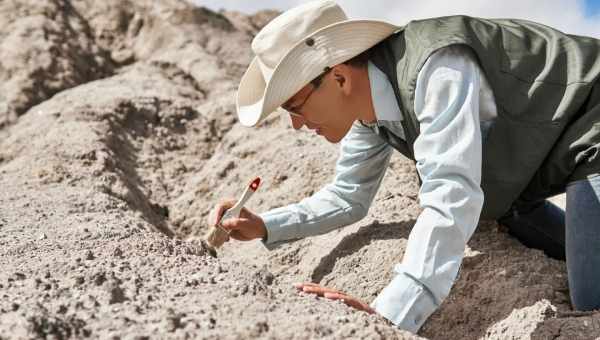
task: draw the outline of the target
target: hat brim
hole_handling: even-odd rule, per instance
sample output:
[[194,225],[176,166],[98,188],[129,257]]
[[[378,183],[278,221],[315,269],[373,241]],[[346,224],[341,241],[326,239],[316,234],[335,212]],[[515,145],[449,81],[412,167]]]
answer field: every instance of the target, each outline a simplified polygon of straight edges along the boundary
[[[373,20],[347,20],[324,27],[316,31],[292,47],[276,66],[270,79],[266,81],[260,69],[256,56],[241,79],[236,98],[236,107],[239,120],[242,125],[252,127],[259,124],[286,101],[313,79],[323,72],[326,66],[331,67],[344,62],[356,56],[375,45],[398,30],[398,26],[383,21]],[[305,42],[307,38],[312,38],[314,44],[308,46]]]

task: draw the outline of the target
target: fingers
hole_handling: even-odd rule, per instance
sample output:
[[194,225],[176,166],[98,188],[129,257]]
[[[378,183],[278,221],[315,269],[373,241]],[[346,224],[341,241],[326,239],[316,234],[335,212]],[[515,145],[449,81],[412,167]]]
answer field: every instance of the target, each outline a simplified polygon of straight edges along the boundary
[[324,294],[324,297],[334,300],[342,300],[342,302],[345,302],[345,298],[349,298],[348,297],[346,294],[340,293],[336,293],[328,292]]
[[251,213],[246,207],[242,207],[241,211],[239,216],[243,218],[251,218],[254,214]]
[[361,310],[367,312],[371,314],[375,311],[368,305],[362,302],[357,299],[346,294],[340,293],[325,293],[323,297],[333,300],[339,300],[347,305],[356,309]]
[[232,207],[236,202],[236,200],[232,199],[226,199],[217,205],[216,209],[214,211],[214,217],[212,220],[214,225],[218,224],[218,223],[220,219],[224,213],[224,211]]
[[332,300],[339,300],[349,306],[359,310],[367,312],[371,314],[375,312],[369,305],[364,303],[359,300],[340,291],[336,289],[323,287],[315,283],[307,282],[301,283],[295,283],[294,285],[297,289],[307,293],[311,293],[319,295]]
[[324,288],[319,285],[315,283],[309,282],[299,282],[293,284],[298,290],[303,291],[305,287],[320,288]]
[[229,218],[222,221],[221,224],[222,227],[227,230],[238,230],[243,228],[249,221],[248,219],[244,218]]
[[331,288],[323,287],[317,284],[308,282],[306,283],[298,283],[294,285],[297,289],[302,290],[303,292],[316,294],[320,296],[322,296],[326,293],[339,293],[343,294],[343,293],[335,289]]

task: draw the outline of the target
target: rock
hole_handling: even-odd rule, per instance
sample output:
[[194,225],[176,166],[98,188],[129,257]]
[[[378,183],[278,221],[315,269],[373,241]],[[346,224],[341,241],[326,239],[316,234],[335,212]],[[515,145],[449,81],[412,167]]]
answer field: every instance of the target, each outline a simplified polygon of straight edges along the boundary
[[92,280],[96,286],[100,286],[104,284],[105,281],[106,283],[106,276],[104,272],[100,271],[101,272],[94,273],[92,277]]
[[119,258],[123,258],[123,251],[118,247],[116,247],[113,252],[113,256]]
[[125,295],[125,291],[120,287],[118,283],[114,281],[111,281],[107,284],[106,289],[109,295],[108,303],[111,305],[125,302],[128,299]]

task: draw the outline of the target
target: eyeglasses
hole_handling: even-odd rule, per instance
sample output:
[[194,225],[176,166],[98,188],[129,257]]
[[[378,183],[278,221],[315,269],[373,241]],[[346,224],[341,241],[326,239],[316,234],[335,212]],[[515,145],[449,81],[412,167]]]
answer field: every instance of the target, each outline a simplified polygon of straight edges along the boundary
[[326,67],[325,71],[311,81],[312,87],[308,94],[304,99],[301,104],[294,107],[284,103],[281,107],[291,115],[300,118],[306,118],[300,113],[302,108],[317,88],[321,85],[323,78],[332,68]]
[[286,110],[291,116],[299,117],[300,118],[304,118],[304,116],[300,113],[304,105],[317,88],[313,85],[309,93],[302,102],[301,104],[294,107],[292,107],[288,105],[282,105],[282,108]]

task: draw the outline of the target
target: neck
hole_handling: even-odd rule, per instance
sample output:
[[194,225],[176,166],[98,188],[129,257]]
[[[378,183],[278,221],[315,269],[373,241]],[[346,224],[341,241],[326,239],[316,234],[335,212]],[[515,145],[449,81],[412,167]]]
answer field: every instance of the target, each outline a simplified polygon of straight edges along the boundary
[[374,108],[369,77],[368,74],[368,69],[366,65],[359,70],[359,80],[357,83],[359,96],[357,96],[356,109],[357,107],[356,115],[356,119],[364,122],[371,123],[377,120]]

